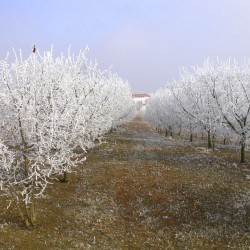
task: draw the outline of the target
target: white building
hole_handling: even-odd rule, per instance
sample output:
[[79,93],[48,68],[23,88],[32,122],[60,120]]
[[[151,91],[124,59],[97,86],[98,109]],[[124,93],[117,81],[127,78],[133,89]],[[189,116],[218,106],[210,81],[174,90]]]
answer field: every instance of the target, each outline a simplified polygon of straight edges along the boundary
[[143,112],[145,112],[146,108],[146,105],[150,97],[150,95],[146,94],[134,94],[132,96],[134,101],[135,101],[137,105],[138,103],[138,111]]

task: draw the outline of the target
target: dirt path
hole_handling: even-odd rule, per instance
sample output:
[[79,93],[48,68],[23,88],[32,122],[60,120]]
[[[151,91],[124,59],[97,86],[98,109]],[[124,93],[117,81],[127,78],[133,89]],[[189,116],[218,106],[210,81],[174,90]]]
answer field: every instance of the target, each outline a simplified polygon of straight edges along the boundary
[[249,234],[249,184],[244,171],[247,166],[240,166],[224,157],[220,156],[219,152],[209,152],[200,147],[194,147],[187,143],[158,135],[143,120],[137,120],[108,135],[105,143],[91,151],[85,164],[72,176],[72,181],[68,184],[56,183],[48,190],[49,200],[45,199],[39,202],[38,208],[40,220],[36,228],[28,230],[21,227],[12,216],[13,212],[0,213],[0,223],[1,227],[0,245],[1,249],[167,249],[248,249],[250,243]]

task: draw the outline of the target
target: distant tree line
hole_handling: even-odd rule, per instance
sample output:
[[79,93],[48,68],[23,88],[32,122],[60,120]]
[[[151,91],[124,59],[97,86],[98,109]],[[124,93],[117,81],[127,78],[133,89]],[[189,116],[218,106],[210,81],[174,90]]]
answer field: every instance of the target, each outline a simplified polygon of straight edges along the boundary
[[182,69],[179,80],[175,80],[168,83],[166,87],[157,91],[151,98],[147,108],[145,116],[147,120],[158,128],[164,129],[167,135],[173,131],[180,131],[183,129],[189,133],[191,142],[195,132],[206,133],[208,140],[208,148],[213,148],[216,134],[222,136],[225,140],[231,136],[238,136],[240,143],[240,163],[246,162],[245,155],[246,143],[250,136],[250,60],[245,60],[243,65],[238,64],[235,60],[230,60],[214,63],[207,59],[202,66],[198,66],[188,69],[186,68]]

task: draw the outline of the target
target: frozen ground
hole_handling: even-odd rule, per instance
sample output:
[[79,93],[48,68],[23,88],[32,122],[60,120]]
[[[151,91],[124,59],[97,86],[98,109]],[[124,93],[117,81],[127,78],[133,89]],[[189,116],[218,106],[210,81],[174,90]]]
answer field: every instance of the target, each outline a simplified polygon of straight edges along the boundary
[[0,209],[0,249],[7,249],[177,249],[249,249],[250,243],[249,232],[250,213],[249,198],[249,165],[240,165],[231,157],[232,153],[218,150],[214,152],[206,149],[159,135],[139,119],[108,135],[104,144],[90,152],[86,163],[72,176],[69,184],[55,183],[48,191],[49,199],[40,200],[38,209],[40,220],[36,228],[28,230],[21,227],[17,217],[13,217],[13,211],[3,212],[3,200]]

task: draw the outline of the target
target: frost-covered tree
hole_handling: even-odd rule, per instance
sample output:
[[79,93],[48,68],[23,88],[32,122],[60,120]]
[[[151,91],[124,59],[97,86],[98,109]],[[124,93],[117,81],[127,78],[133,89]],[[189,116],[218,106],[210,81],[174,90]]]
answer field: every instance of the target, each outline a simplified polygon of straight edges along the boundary
[[210,85],[212,82],[217,80],[217,74],[206,60],[202,67],[194,67],[191,72],[185,69],[181,72],[180,80],[173,85],[172,90],[174,96],[180,108],[182,109],[183,113],[187,118],[186,120],[190,121],[197,126],[203,128],[207,132],[208,138],[208,148],[212,148],[212,139],[221,121],[221,116],[215,101],[210,92]]
[[219,63],[218,67],[219,75],[219,80],[215,82],[211,87],[212,91],[212,95],[215,100],[220,111],[223,119],[223,124],[233,131],[240,138],[241,152],[241,163],[245,162],[245,153],[246,141],[250,136],[250,60],[248,60],[241,66],[235,61],[228,60],[227,62],[223,62]]
[[[148,112],[146,116],[153,124],[157,123],[162,124],[170,123],[177,117],[181,120],[180,124],[184,125],[190,130],[191,136],[194,129],[203,129],[207,132],[208,138],[208,147],[211,148],[214,143],[214,135],[220,133],[228,137],[231,132],[240,138],[241,152],[241,162],[245,162],[245,153],[246,141],[250,136],[250,61],[248,60],[241,66],[235,61],[230,61],[213,63],[207,59],[201,66],[192,67],[191,69],[182,69],[179,80],[171,82],[164,91],[161,91],[161,97],[155,93],[155,98],[149,103]],[[172,95],[169,96],[168,91],[171,91]]]
[[165,90],[160,90],[158,91],[151,97],[149,102],[145,113],[145,117],[149,122],[155,126],[165,130],[165,136],[172,135],[173,130],[178,130],[180,131],[182,124],[182,122],[179,116],[180,113],[178,112],[176,104],[172,94],[170,90],[168,89],[163,89]]
[[[91,63],[86,57],[86,52],[82,51],[76,57],[70,54],[66,57],[62,56],[54,58],[51,51],[41,55],[37,52],[31,54],[25,61],[20,54],[11,65],[7,59],[0,62],[0,90],[0,116],[1,120],[0,129],[0,156],[1,160],[0,171],[0,187],[12,200],[17,206],[20,216],[27,226],[35,224],[35,199],[43,196],[44,191],[51,180],[60,174],[69,172],[85,159],[86,150],[94,146],[96,141],[113,126],[117,126],[132,112],[133,108],[129,85],[110,72],[103,72],[98,69],[96,63]],[[118,103],[125,104],[120,112],[118,112]]]
[[[70,75],[67,71],[66,62],[63,58],[53,59],[51,53],[47,53],[43,57],[33,54],[26,60],[16,57],[16,61],[9,66],[6,61],[1,63],[2,68],[1,73],[2,80],[1,84],[0,105],[0,113],[2,122],[1,127],[1,139],[11,152],[13,158],[11,167],[7,172],[3,165],[0,170],[1,174],[1,181],[5,188],[10,187],[11,194],[16,204],[19,204],[18,212],[22,211],[20,215],[27,225],[35,223],[35,198],[41,197],[51,177],[64,171],[69,171],[79,163],[82,159],[74,155],[75,139],[78,138],[78,145],[85,147],[83,141],[79,142],[79,137],[77,121],[74,116],[74,112],[76,108],[73,96],[70,79]],[[22,200],[24,203],[20,204]]]

